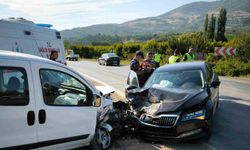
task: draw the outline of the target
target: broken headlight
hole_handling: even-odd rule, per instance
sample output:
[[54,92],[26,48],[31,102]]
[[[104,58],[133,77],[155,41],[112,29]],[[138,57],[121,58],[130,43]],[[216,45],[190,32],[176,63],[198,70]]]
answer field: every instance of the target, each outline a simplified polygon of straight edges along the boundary
[[184,114],[182,118],[182,121],[193,120],[195,119],[200,120],[204,120],[205,118],[205,110],[201,110],[197,111],[189,113]]

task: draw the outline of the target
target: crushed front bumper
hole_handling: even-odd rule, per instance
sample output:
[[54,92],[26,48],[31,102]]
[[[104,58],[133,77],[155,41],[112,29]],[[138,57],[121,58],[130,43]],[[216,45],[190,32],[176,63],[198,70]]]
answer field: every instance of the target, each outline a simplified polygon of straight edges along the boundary
[[183,121],[177,122],[174,126],[170,127],[165,126],[161,126],[145,123],[136,118],[135,120],[137,125],[137,134],[143,138],[143,139],[153,141],[187,141],[195,139],[202,137],[206,135],[206,132],[205,132],[208,127],[207,121],[205,120],[195,120]]

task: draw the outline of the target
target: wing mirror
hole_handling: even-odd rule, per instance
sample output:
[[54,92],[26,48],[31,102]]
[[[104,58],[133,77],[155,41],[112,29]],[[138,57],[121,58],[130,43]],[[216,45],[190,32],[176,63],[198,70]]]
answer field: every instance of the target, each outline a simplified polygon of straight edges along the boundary
[[218,87],[219,86],[221,82],[219,81],[214,81],[211,83],[211,87]]
[[96,107],[100,107],[101,105],[101,97],[97,95],[96,94],[93,106]]

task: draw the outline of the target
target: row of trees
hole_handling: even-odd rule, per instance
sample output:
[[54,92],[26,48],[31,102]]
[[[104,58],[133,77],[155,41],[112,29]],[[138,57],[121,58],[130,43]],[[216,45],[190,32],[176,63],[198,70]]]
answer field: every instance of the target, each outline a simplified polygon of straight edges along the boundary
[[[212,13],[210,18],[208,14],[206,14],[204,24],[204,31],[206,35],[207,38],[212,41],[220,41],[224,42],[228,40],[227,39],[225,36],[226,26],[227,17],[227,13],[226,9],[222,8],[221,7],[218,17],[218,19],[215,18],[217,17],[213,14]],[[217,21],[217,25],[216,27],[216,23]],[[217,26],[217,31],[216,29]]]
[[164,55],[172,55],[174,50],[178,48],[181,52],[183,54],[187,52],[190,46],[191,47],[192,47],[197,51],[195,52],[213,53],[215,45],[216,46],[223,46],[227,43],[224,42],[210,41],[206,38],[204,33],[202,32],[197,32],[193,33],[186,33],[179,35],[171,35],[164,41],[151,40],[144,42],[119,43],[118,43],[111,45],[101,45],[103,46],[95,45],[72,44],[65,42],[65,45],[66,49],[72,49],[82,57],[85,58],[98,58],[102,54],[108,52],[113,51],[119,56],[123,59],[131,59],[131,58],[137,50],[141,50],[145,53],[149,51],[158,52]]

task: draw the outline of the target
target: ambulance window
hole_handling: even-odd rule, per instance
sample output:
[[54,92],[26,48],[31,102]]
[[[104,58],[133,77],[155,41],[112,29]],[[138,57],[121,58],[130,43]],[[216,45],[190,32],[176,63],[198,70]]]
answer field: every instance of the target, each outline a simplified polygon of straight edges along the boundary
[[31,32],[29,31],[24,31],[24,34],[27,35],[31,35]]
[[1,74],[0,83],[1,86],[0,91],[0,105],[27,105],[29,101],[29,97],[28,82],[26,73],[24,69],[23,68],[9,67],[0,67],[0,76]]
[[56,32],[56,35],[57,39],[61,39],[61,37],[60,32]]

